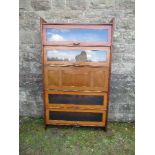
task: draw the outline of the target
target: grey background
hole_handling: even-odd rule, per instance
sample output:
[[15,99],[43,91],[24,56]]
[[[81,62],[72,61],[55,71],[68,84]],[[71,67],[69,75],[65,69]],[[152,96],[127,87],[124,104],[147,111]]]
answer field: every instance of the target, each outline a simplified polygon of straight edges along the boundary
[[20,99],[20,116],[27,116],[38,117],[42,116],[43,112],[42,87],[41,59],[41,45],[40,36],[39,21],[40,17],[44,18],[47,22],[68,23],[100,23],[109,22],[115,16],[116,23],[114,35],[113,51],[112,68],[111,91],[110,99],[109,120],[112,121],[134,121],[134,116],[135,112],[134,107],[135,104],[134,99],[135,95],[134,94],[134,49],[134,18],[135,4],[134,0],[20,0],[20,8],[19,12],[20,26],[20,74],[19,73],[20,81],[20,93],[19,91]]

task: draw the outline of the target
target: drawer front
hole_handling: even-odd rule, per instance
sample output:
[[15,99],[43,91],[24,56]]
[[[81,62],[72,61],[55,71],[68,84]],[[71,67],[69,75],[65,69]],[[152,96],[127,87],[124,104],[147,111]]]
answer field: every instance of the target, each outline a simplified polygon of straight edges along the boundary
[[106,45],[110,46],[111,44],[111,26],[109,25],[93,25],[88,27],[88,25],[43,25],[43,44],[46,45],[61,45],[80,46],[90,46],[96,45],[94,46]]
[[46,112],[46,122],[47,124],[62,125],[71,125],[88,126],[105,126],[106,116],[106,112],[87,111],[77,110],[68,110],[66,111],[54,109],[47,109]]
[[52,46],[45,46],[44,49],[44,64],[46,65],[48,64],[52,66],[82,66],[80,67],[89,66],[109,66],[110,52],[110,47],[78,47]]
[[95,67],[97,68],[91,67],[45,67],[45,88],[46,90],[50,89],[57,90],[62,91],[60,90],[69,91],[95,91],[97,92],[108,91],[108,83],[109,73],[108,68],[104,67]]
[[68,109],[91,110],[102,111],[107,109],[107,93],[95,93],[97,94],[92,93],[72,92],[68,92],[46,91],[45,94],[45,98],[46,106],[47,108],[62,109],[66,110]]

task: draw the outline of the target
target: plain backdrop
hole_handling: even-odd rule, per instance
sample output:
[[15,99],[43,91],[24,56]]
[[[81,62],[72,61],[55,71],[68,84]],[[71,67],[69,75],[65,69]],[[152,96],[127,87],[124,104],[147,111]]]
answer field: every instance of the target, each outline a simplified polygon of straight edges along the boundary
[[[135,50],[136,60],[136,155],[155,155],[155,47],[154,49],[155,41],[155,0],[136,0],[136,46]],[[0,154],[5,155],[19,155],[19,104],[19,98],[18,94],[19,88],[19,69],[18,65],[19,55],[19,19],[18,13],[19,3],[17,0],[11,1],[0,1],[0,22],[1,20],[0,29],[0,74],[0,128]]]

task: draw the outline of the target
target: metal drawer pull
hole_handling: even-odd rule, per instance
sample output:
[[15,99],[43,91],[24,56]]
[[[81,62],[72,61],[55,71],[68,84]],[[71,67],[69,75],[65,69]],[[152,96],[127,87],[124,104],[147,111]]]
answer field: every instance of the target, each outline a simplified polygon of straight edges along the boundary
[[51,67],[63,67],[74,66],[72,65],[65,65],[55,64],[53,65],[48,65]]
[[80,45],[80,43],[73,43],[73,45]]

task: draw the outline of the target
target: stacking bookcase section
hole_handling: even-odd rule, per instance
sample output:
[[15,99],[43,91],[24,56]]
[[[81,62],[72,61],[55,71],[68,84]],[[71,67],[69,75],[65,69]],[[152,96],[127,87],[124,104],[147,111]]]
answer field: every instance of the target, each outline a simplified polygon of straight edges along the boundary
[[106,118],[106,113],[104,111],[90,110],[76,110],[67,109],[66,111],[54,109],[47,109],[46,114],[46,122],[47,124],[62,125],[69,125],[86,126],[98,126],[102,127],[105,126]]
[[94,92],[108,91],[108,77],[109,79],[108,69],[103,67],[102,68],[86,67],[46,67],[45,70],[45,88],[46,90],[50,89],[62,91],[62,90],[67,91],[96,91]]
[[49,108],[54,109],[52,108],[68,110],[66,109],[72,109],[79,110],[77,109],[84,110],[96,110],[94,109],[103,110],[107,110],[107,93],[94,93],[90,94],[89,92],[68,92],[50,91],[46,91],[45,93],[45,97],[46,107]]
[[106,130],[107,124],[109,97],[110,78],[111,66],[111,56],[112,44],[113,22],[108,24],[53,24],[47,23],[41,18],[41,28],[42,50],[43,79],[44,103],[44,114],[45,126],[50,125],[67,125],[90,126],[97,126],[104,127]]
[[44,64],[48,64],[50,66],[58,65],[59,66],[63,65],[64,66],[85,66],[109,66],[110,56],[110,47],[72,47],[60,46],[62,47],[56,46],[44,46]]
[[78,46],[76,45],[85,46],[110,46],[111,44],[111,35],[112,29],[111,25],[95,24],[91,25],[85,24],[86,25],[78,24],[79,25],[72,24],[68,25],[56,24],[44,24],[43,29],[43,44],[46,45],[58,45],[63,46],[61,45],[74,46]]

